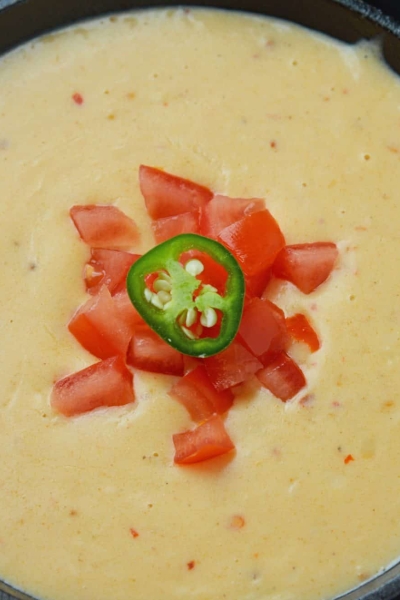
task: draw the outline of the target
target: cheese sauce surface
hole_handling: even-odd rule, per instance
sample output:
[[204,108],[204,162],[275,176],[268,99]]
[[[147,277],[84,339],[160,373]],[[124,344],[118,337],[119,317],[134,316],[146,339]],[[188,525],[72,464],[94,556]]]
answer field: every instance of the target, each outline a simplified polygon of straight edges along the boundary
[[[352,48],[284,22],[209,10],[162,10],[116,16],[49,35],[0,59],[1,326],[0,369],[0,577],[44,600],[225,600],[327,600],[373,576],[400,555],[400,278],[397,262],[400,252],[400,89],[397,77],[384,65],[375,46],[364,42]],[[322,340],[322,348],[313,355],[294,349],[309,382],[306,390],[285,404],[254,384],[240,389],[224,424],[237,447],[234,455],[190,467],[174,467],[172,434],[194,426],[184,408],[166,394],[174,379],[140,371],[135,374],[136,403],[68,419],[53,412],[48,401],[54,380],[96,362],[67,331],[66,324],[85,297],[81,271],[89,253],[67,215],[72,204],[114,203],[137,221],[142,233],[136,252],[144,252],[155,243],[137,181],[140,163],[159,167],[233,197],[263,197],[290,243],[333,240],[340,248],[340,260],[329,280],[308,297],[282,282],[270,294],[289,314],[307,313]],[[82,105],[72,99],[77,93],[82,95]]]

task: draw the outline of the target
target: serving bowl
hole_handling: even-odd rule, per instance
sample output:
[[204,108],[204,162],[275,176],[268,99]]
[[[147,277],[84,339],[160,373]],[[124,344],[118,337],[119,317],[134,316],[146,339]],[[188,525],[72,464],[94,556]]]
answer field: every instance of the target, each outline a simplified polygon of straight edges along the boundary
[[[248,2],[221,0],[214,2],[202,0],[194,2],[185,2],[186,5],[211,6],[220,8],[242,10],[265,14],[292,21],[350,43],[354,43],[361,39],[380,38],[385,59],[394,70],[400,73],[400,28],[392,17],[387,16],[378,9],[358,0],[280,0],[252,0]],[[71,0],[67,3],[44,0],[0,0],[0,54],[36,36],[57,28],[85,19],[112,12],[155,6],[177,4],[172,1],[163,2],[139,0],[88,0],[84,2],[80,0]],[[400,565],[394,565],[383,573],[352,591],[340,596],[343,600],[400,600]],[[23,600],[31,600],[30,597],[0,582],[0,600],[9,600],[14,597]],[[383,5],[396,15],[396,4],[387,2]]]

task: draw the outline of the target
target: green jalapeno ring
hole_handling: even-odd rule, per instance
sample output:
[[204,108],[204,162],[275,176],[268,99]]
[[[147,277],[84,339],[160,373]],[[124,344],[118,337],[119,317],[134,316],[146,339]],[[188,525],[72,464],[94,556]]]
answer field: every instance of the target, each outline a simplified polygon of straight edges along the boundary
[[[158,245],[145,254],[133,264],[127,276],[127,291],[132,303],[145,322],[163,339],[174,348],[184,354],[203,358],[217,354],[229,346],[238,331],[242,315],[245,292],[245,282],[242,270],[234,256],[220,242],[195,234],[188,233],[176,236]],[[207,254],[227,271],[227,279],[225,292],[222,296],[211,286],[204,285],[195,275],[197,266],[196,259],[186,269],[179,261],[180,255],[190,250],[197,250]],[[218,310],[223,314],[219,334],[216,338],[206,337],[192,338],[190,330],[182,321],[182,316],[189,325],[196,310],[200,313],[205,324],[210,327],[215,320],[214,311]],[[147,286],[146,277],[158,272],[157,293],[152,293]],[[194,298],[194,292],[201,288],[198,296]]]

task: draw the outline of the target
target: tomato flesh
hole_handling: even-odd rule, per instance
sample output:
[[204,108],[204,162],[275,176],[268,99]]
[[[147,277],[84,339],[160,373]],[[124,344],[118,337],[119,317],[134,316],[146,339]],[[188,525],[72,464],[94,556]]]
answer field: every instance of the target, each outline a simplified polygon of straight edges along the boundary
[[199,218],[198,211],[193,211],[180,214],[155,220],[152,223],[152,227],[156,243],[158,244],[180,234],[187,233],[199,233]]
[[251,198],[247,199],[237,198],[231,198],[221,195],[214,195],[210,202],[206,204],[202,212],[200,224],[200,233],[205,236],[215,238],[215,240],[222,230],[249,214],[263,210],[265,206],[263,199]]
[[284,352],[280,352],[273,356],[264,367],[256,374],[261,384],[265,387],[275,396],[285,402],[295,396],[306,384],[306,380],[302,371],[298,365]]
[[112,297],[114,307],[117,313],[120,324],[123,327],[132,335],[137,327],[138,326],[146,324],[131,302],[126,289],[121,290]]
[[211,357],[204,359],[204,364],[211,382],[217,390],[221,391],[248,380],[262,367],[262,363],[251,353],[236,339],[230,345],[227,349]]
[[255,297],[263,297],[267,287],[272,277],[272,268],[268,268],[254,275],[250,276],[245,276],[246,286],[246,298],[249,299]]
[[127,350],[128,344],[133,332],[127,325],[127,321],[121,316],[107,288],[103,286],[98,295],[91,298],[79,308],[67,326],[69,330],[83,347],[96,357],[104,359],[117,355],[121,355],[125,356]]
[[218,236],[218,240],[226,246],[234,255],[243,269],[245,275],[250,276],[266,272],[273,263],[280,250],[284,247],[285,243],[284,237],[277,223],[268,210],[264,210],[248,215],[222,230]]
[[70,210],[70,216],[82,240],[87,244],[94,248],[125,249],[133,246],[138,240],[139,235],[137,226],[133,220],[116,207],[112,205],[75,205]]
[[91,259],[86,264],[84,270],[84,280],[87,292],[96,296],[103,284],[107,287],[112,295],[124,288],[127,274],[129,269],[140,256],[140,255],[117,250],[91,248]]
[[137,326],[129,343],[127,355],[127,364],[135,368],[146,371],[171,375],[182,376],[184,371],[183,355],[179,352],[170,346],[155,333],[151,328],[145,325]]
[[54,409],[66,416],[71,416],[83,413],[102,407],[119,406],[134,402],[133,377],[125,365],[122,357],[111,357],[61,379],[54,384],[51,397],[51,404]]
[[275,352],[286,349],[288,342],[288,336],[285,321],[284,313],[280,308],[268,300],[264,300],[256,297],[250,300],[246,305],[243,314],[241,324],[239,330],[239,334],[244,343],[255,356],[260,357],[268,353]]
[[320,341],[315,331],[304,314],[298,313],[286,319],[286,326],[289,333],[294,340],[307,344],[311,352],[317,351],[320,347]]
[[200,422],[210,417],[215,413],[222,414],[231,408],[234,397],[231,390],[218,391],[212,383],[203,364],[201,364],[192,371],[186,374],[174,384],[169,393],[173,397],[186,407],[189,413],[194,421]]
[[234,449],[234,444],[226,431],[222,420],[219,415],[213,415],[194,429],[189,431],[173,435],[173,441],[175,448],[174,463],[181,465],[193,464],[211,459],[230,452]]
[[152,219],[159,219],[193,211],[201,208],[207,204],[211,199],[213,195],[209,189],[186,179],[173,175],[152,167],[141,165],[139,169],[139,178],[140,188],[145,201],[146,207],[149,214]]
[[336,244],[329,242],[317,242],[285,246],[278,255],[273,266],[273,272],[276,277],[290,281],[304,293],[309,294],[322,284],[328,278],[332,271],[338,256],[338,250]]

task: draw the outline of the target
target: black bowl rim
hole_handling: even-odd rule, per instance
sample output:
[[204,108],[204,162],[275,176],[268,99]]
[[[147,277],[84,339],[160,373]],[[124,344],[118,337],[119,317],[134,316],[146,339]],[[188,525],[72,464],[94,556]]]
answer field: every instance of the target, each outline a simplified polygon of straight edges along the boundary
[[[191,0],[180,3],[172,0],[119,0],[89,1],[90,6],[95,5],[95,10],[85,10],[74,16],[67,11],[59,13],[55,12],[51,19],[44,26],[37,29],[32,25],[25,30],[23,36],[11,37],[11,41],[2,42],[1,29],[2,18],[6,15],[13,17],[13,12],[26,10],[29,14],[31,9],[38,10],[46,0],[0,0],[0,57],[14,48],[40,35],[83,21],[109,14],[131,10],[147,8],[161,8],[167,6],[193,6],[230,9],[231,0],[218,0],[214,2],[210,0]],[[357,41],[362,38],[384,37],[388,36],[391,43],[395,37],[399,58],[392,64],[393,55],[384,53],[385,59],[400,75],[400,21],[362,0],[324,0],[326,5],[334,5],[343,7],[347,15],[355,15],[371,24],[371,35],[359,36],[347,41]],[[334,599],[335,600],[400,600],[400,555],[398,560],[366,582]],[[0,581],[0,600],[37,600],[28,594],[13,587],[4,581]],[[261,14],[272,14],[266,11],[250,9],[246,7],[239,9],[232,9]],[[75,0],[75,6],[87,4],[79,0]],[[300,4],[304,5],[304,0],[300,0]],[[322,0],[313,0],[318,3]],[[383,46],[385,51],[385,42]]]

